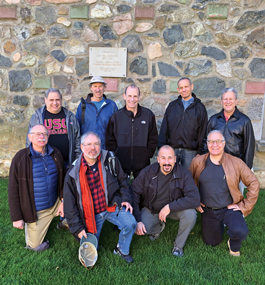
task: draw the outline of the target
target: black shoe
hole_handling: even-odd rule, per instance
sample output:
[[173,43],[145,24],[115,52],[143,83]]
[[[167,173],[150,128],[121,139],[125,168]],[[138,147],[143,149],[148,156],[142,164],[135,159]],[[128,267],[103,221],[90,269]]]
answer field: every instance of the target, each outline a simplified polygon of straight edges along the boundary
[[68,230],[69,230],[69,226],[67,224],[67,226],[63,224],[62,220],[61,223],[60,221],[58,225],[57,223],[57,229]]
[[114,250],[114,254],[117,255],[118,255],[123,258],[126,262],[130,263],[133,262],[133,258],[129,255],[126,255],[122,254],[122,253],[117,245]]
[[174,245],[172,252],[172,253],[174,256],[183,257],[184,256],[183,249],[178,247],[179,246]]

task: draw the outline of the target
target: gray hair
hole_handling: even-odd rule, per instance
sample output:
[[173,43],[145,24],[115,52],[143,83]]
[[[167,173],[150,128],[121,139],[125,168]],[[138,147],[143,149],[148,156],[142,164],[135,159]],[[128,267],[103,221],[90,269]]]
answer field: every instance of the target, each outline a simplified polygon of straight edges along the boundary
[[179,87],[179,82],[183,80],[188,80],[191,86],[191,83],[192,85],[190,78],[186,77],[183,77],[178,80],[178,85]]
[[132,84],[130,85],[125,88],[125,92],[124,92],[126,96],[126,92],[129,87],[133,89],[137,88],[138,90],[138,96],[140,96],[140,91],[139,87],[134,84]]
[[209,132],[207,136],[207,142],[209,137],[209,136],[214,133],[218,133],[221,134],[222,137],[225,142],[225,138],[223,134],[220,130],[213,130]]
[[223,94],[224,94],[228,92],[233,92],[235,95],[236,99],[238,99],[238,94],[236,89],[231,87],[232,88],[224,88],[221,92],[221,101],[222,99]]
[[58,93],[60,95],[60,99],[62,99],[62,95],[59,89],[55,88],[50,88],[46,90],[45,93],[45,97],[47,100],[49,93],[54,92]]
[[99,141],[99,142],[101,146],[101,140],[98,134],[95,133],[91,131],[84,133],[81,137],[81,143],[83,146],[84,142],[89,135],[93,135],[97,137]]
[[28,133],[31,134],[32,133],[32,129],[37,126],[43,126],[47,131],[48,134],[48,131],[46,127],[47,126],[45,126],[42,124],[36,124],[31,127],[30,128]]

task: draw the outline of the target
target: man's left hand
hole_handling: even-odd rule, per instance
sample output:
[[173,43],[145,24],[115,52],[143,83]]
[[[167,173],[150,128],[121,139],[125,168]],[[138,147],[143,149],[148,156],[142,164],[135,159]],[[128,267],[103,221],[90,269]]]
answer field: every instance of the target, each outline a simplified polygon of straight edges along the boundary
[[63,202],[61,202],[57,212],[56,215],[57,216],[61,215],[59,216],[64,217],[64,211],[63,206]]
[[166,222],[166,217],[169,215],[170,211],[169,205],[168,204],[162,208],[159,213],[159,218],[162,222]]
[[227,208],[229,209],[233,209],[233,211],[240,211],[240,209],[237,204],[230,204],[232,205],[228,205]]
[[125,210],[127,213],[128,209],[132,215],[133,209],[130,203],[128,202],[122,202],[121,205],[126,207],[126,210]]

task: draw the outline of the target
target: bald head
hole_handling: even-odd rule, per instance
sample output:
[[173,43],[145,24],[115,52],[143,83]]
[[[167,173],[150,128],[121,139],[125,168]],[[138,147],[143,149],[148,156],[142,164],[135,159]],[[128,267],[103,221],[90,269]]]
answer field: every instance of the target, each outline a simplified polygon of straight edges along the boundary
[[161,172],[165,175],[169,174],[173,169],[175,165],[176,161],[176,157],[174,149],[170,146],[169,145],[165,145],[161,147],[158,153],[157,160],[160,166],[160,168]]

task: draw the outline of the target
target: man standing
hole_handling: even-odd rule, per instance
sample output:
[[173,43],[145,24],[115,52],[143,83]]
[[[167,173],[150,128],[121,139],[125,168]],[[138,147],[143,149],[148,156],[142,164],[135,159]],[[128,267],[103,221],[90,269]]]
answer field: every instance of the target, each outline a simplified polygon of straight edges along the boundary
[[94,234],[99,239],[105,219],[117,226],[120,230],[119,239],[118,243],[114,250],[114,254],[121,256],[128,263],[134,261],[129,254],[130,245],[136,226],[136,222],[132,212],[132,198],[126,174],[124,173],[118,160],[110,155],[108,151],[101,149],[101,143],[100,138],[96,133],[88,132],[81,137],[81,147],[82,153],[75,164],[67,173],[65,178],[64,193],[64,209],[66,218],[71,232],[78,241],[83,237],[87,237],[87,232]]
[[[29,123],[28,134],[31,127],[37,124],[42,124],[48,129],[49,133],[49,145],[53,146],[59,149],[63,157],[66,167],[70,164],[77,158],[80,153],[80,130],[78,122],[76,118],[72,112],[62,106],[62,94],[58,89],[54,88],[49,88],[45,93],[45,105],[42,107],[36,110],[36,112],[31,118]],[[26,144],[27,148],[30,144],[29,138],[27,138]]]
[[195,208],[200,205],[200,201],[198,189],[195,184],[190,172],[182,166],[176,163],[176,158],[174,150],[171,146],[166,145],[160,148],[157,158],[158,162],[149,166],[142,170],[137,178],[133,181],[132,188],[134,203],[134,213],[137,223],[136,234],[140,235],[149,234],[151,240],[156,240],[164,229],[167,217],[175,220],[179,220],[179,227],[177,236],[174,243],[172,254],[179,257],[183,257],[183,248],[190,232],[194,226],[196,219],[196,213]]
[[177,89],[180,94],[178,98],[169,104],[166,110],[162,123],[158,141],[158,146],[159,148],[164,145],[169,145],[174,148],[177,157],[178,163],[188,168],[192,160],[197,154],[202,152],[202,145],[206,130],[208,118],[205,107],[192,91],[193,87],[189,78],[183,77],[178,82],[178,87]]
[[[190,170],[196,183],[199,188],[201,200],[201,206],[196,209],[201,213],[202,221],[203,240],[207,244],[214,246],[218,245],[222,241],[223,225],[225,224],[227,228],[227,233],[229,236],[228,245],[230,254],[234,256],[239,256],[242,241],[246,239],[248,232],[247,226],[244,217],[251,213],[258,198],[259,188],[259,183],[256,177],[246,164],[242,160],[224,152],[225,146],[225,139],[221,132],[217,130],[213,130],[208,135],[207,142],[209,153],[194,158],[190,166]],[[245,199],[239,189],[239,183],[241,179],[246,186],[248,191]]]
[[49,240],[43,242],[53,217],[60,215],[64,217],[63,206],[63,186],[65,170],[64,163],[61,153],[56,149],[47,144],[48,140],[48,130],[42,125],[36,125],[29,130],[28,138],[31,143],[29,147],[21,150],[16,154],[12,161],[10,169],[8,191],[8,196],[11,219],[15,228],[21,229],[25,228],[26,248],[36,251],[42,251],[49,248]]
[[81,135],[85,133],[90,131],[94,132],[100,136],[102,149],[106,149],[105,142],[105,136],[107,125],[109,121],[110,116],[117,110],[117,106],[115,102],[109,99],[108,100],[104,94],[106,86],[104,79],[100,76],[93,76],[90,82],[90,89],[92,93],[88,94],[86,101],[82,98],[80,103],[77,109],[76,116],[80,125]]
[[126,88],[123,97],[126,103],[124,107],[113,114],[109,121],[106,132],[106,149],[114,151],[120,161],[124,171],[128,174],[132,173],[135,179],[142,169],[150,164],[150,158],[152,158],[157,145],[158,136],[155,117],[152,111],[139,105],[140,95],[140,91],[138,87],[132,84]]
[[223,134],[226,141],[225,147],[224,151],[243,160],[251,170],[253,163],[255,148],[255,139],[252,124],[249,118],[244,114],[238,110],[236,106],[238,102],[237,96],[237,91],[233,88],[225,88],[222,92],[221,99],[222,111],[212,116],[209,120],[207,128],[207,134],[214,130],[220,130]]

